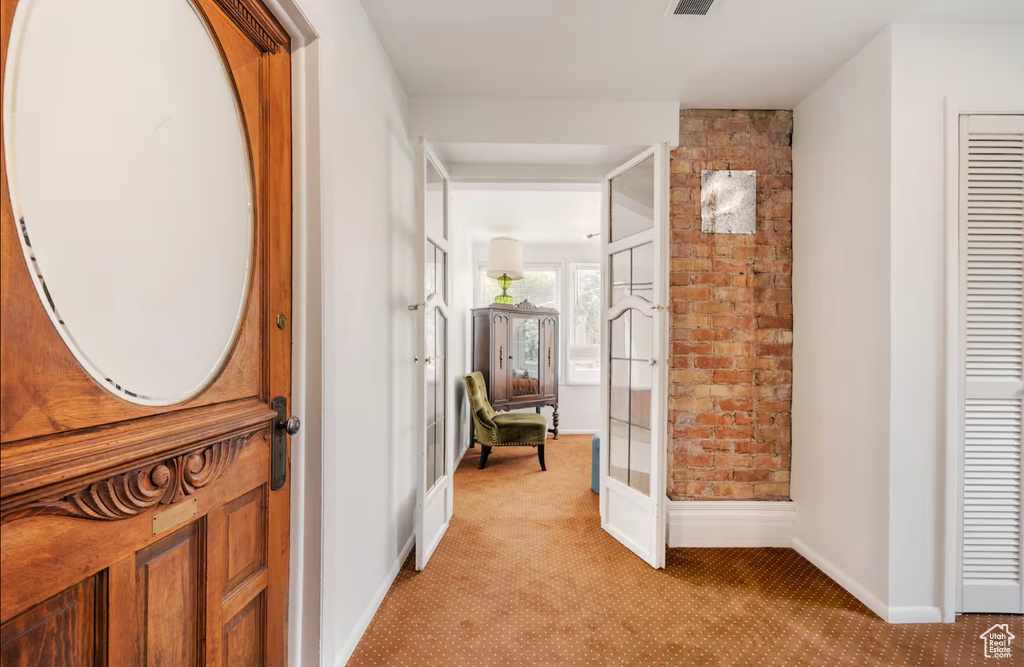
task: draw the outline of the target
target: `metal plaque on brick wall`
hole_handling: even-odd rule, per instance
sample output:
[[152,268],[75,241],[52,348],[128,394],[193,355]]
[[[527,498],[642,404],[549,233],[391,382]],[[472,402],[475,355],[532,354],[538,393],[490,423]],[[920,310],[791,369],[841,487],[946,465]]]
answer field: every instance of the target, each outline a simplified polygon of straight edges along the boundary
[[701,176],[701,232],[710,233],[751,234],[756,233],[756,170],[703,170]]

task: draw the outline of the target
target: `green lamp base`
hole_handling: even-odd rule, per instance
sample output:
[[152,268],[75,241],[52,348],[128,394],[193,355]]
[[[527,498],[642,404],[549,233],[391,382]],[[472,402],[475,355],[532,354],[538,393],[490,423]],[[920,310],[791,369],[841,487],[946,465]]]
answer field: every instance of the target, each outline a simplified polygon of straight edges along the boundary
[[507,290],[513,282],[513,279],[504,274],[502,276],[496,279],[499,285],[502,289],[502,294],[495,297],[494,303],[510,305],[514,304],[514,298],[510,295],[507,294]]

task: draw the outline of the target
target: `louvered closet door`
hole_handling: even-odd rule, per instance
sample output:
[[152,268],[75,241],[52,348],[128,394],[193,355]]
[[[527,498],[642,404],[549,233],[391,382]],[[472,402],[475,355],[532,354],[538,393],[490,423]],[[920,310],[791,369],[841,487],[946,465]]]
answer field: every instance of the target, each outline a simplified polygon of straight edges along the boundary
[[1024,613],[1022,558],[1022,402],[1024,395],[1024,369],[1022,365],[1022,318],[1024,275],[1024,116],[973,115],[960,118],[961,333],[964,375],[961,612]]

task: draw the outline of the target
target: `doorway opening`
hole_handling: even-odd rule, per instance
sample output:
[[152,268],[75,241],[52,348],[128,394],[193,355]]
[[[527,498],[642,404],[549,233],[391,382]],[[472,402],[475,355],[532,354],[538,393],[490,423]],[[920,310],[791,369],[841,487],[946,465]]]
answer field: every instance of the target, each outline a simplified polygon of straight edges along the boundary
[[[550,481],[542,493],[585,492],[593,500],[592,518],[621,543],[654,567],[664,567],[667,398],[668,272],[668,159],[666,146],[443,143],[422,142],[420,205],[424,231],[424,293],[423,312],[423,399],[422,478],[418,530],[417,569],[424,568],[460,507],[455,495],[462,479],[471,487],[486,476],[490,484],[517,484],[514,473]],[[558,481],[575,488],[562,490],[544,470],[563,465],[580,469]]]

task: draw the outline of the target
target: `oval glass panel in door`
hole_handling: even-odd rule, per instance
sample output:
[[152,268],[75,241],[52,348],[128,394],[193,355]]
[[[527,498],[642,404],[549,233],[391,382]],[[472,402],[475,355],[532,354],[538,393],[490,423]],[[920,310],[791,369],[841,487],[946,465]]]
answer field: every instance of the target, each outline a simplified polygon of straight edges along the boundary
[[7,173],[12,207],[30,273],[55,326],[78,360],[103,387],[134,403],[161,405],[177,403],[196,395],[218,374],[230,353],[245,309],[253,254],[254,220],[249,156],[236,94],[219,49],[197,9],[188,0],[20,0],[14,18],[6,68],[3,113]]

